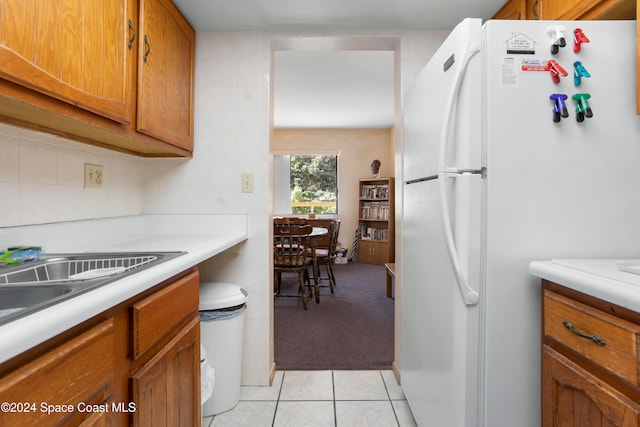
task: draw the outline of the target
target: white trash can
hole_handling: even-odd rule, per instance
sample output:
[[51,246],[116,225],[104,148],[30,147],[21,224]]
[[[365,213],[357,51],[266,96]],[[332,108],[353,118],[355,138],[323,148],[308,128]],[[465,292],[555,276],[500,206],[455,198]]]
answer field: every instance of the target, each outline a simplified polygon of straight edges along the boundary
[[200,298],[201,344],[205,348],[208,362],[215,372],[215,382],[212,396],[203,404],[203,416],[212,416],[229,410],[236,406],[239,401],[241,380],[244,324],[244,315],[248,293],[240,287],[234,284],[219,282],[202,282],[200,286]]

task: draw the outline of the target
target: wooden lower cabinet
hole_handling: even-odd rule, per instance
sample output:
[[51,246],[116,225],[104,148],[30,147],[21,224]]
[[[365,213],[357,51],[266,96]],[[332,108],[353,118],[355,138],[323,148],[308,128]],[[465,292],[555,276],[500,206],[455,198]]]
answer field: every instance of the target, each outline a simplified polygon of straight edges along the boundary
[[543,346],[543,383],[542,387],[543,427],[573,427],[578,426],[601,427],[613,427],[617,426],[632,427],[640,426],[640,405],[593,375],[548,346]]
[[359,240],[358,247],[358,262],[383,265],[390,261],[389,248],[389,242],[383,241],[363,240]]
[[0,401],[4,405],[0,414],[0,426],[40,426],[73,425],[116,425],[110,413],[93,409],[100,409],[101,404],[109,406],[116,397],[115,381],[116,347],[114,320],[109,319],[51,350],[0,379]]
[[199,274],[193,273],[178,280],[135,304],[131,308],[131,322],[132,338],[130,355],[133,361],[131,381],[132,401],[136,403],[136,411],[133,415],[133,426],[195,426],[201,422],[200,399],[200,330],[198,305],[199,301]]
[[197,426],[201,422],[200,403],[199,341],[199,317],[194,317],[190,323],[182,330],[153,358],[139,370],[132,375],[132,401],[136,402],[137,408],[133,416],[133,426]]
[[147,426],[199,426],[201,422],[200,389],[200,331],[198,305],[199,283],[199,272],[194,268],[180,274],[132,299],[112,308],[10,360],[0,364],[0,403],[9,402],[0,412],[0,426]]
[[542,427],[640,427],[640,314],[602,300],[589,296],[543,279],[542,364]]

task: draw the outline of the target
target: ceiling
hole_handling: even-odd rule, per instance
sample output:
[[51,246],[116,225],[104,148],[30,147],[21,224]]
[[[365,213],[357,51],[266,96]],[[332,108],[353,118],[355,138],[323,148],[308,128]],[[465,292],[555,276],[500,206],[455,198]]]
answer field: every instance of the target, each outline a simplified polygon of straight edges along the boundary
[[[344,50],[308,51],[297,49],[293,50],[276,50],[274,66],[274,128],[388,128],[394,124],[394,60],[392,51],[358,50]],[[499,8],[505,0],[237,0],[173,0],[196,31],[228,31],[257,30],[281,33],[302,32],[306,34],[336,31],[344,31],[450,30],[465,17],[490,18]]]

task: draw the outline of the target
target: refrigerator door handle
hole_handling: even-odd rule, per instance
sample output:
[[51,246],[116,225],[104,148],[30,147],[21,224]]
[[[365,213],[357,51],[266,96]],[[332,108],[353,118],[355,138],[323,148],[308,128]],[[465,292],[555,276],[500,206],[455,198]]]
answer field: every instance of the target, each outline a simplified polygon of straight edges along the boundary
[[455,278],[464,301],[467,306],[477,305],[479,302],[479,293],[470,287],[465,273],[462,267],[454,239],[449,207],[449,192],[447,189],[447,180],[451,177],[459,174],[441,173],[438,180],[441,204],[441,217],[446,247]]
[[438,171],[443,172],[458,172],[457,168],[448,168],[446,165],[447,154],[450,141],[450,133],[454,110],[454,105],[460,91],[461,85],[469,63],[472,57],[481,50],[479,42],[472,40],[468,40],[465,46],[464,52],[458,72],[455,77],[448,97],[446,101],[445,112],[440,135],[441,135],[440,141],[438,167]]
[[447,167],[446,163],[450,137],[450,132],[453,119],[455,103],[459,93],[464,76],[471,58],[480,51],[480,45],[478,41],[468,40],[465,45],[464,52],[458,72],[455,77],[446,104],[444,118],[441,131],[440,148],[438,164],[439,175],[439,186],[441,198],[441,213],[442,223],[448,255],[463,299],[467,306],[477,305],[479,301],[479,294],[468,285],[467,279],[461,265],[460,259],[455,244],[449,209],[449,198],[447,188],[447,172],[458,174],[463,172],[455,168]]

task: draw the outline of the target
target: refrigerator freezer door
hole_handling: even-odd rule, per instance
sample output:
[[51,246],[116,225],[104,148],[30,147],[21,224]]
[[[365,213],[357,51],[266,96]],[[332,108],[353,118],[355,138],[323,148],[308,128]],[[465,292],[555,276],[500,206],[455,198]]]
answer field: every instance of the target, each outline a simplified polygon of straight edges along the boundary
[[[481,165],[481,131],[480,126],[482,114],[481,103],[481,55],[472,55],[481,47],[481,19],[466,19],[455,28],[416,79],[405,95],[403,114],[404,125],[403,129],[404,181],[408,181],[434,175],[441,171],[439,154],[443,134],[447,130],[451,142],[442,162],[447,168],[466,169],[479,169]],[[449,129],[443,129],[446,123],[452,124]],[[450,122],[444,119],[450,116],[454,119]],[[456,89],[456,82],[460,82],[460,87]]]
[[[476,427],[479,419],[479,382],[481,357],[479,348],[481,299],[479,304],[467,305],[460,291],[447,249],[443,229],[441,198],[439,178],[404,186],[404,197],[402,322],[401,367],[402,387],[418,425],[435,426]],[[460,175],[444,179],[450,201],[450,220],[453,230],[453,236],[464,274],[469,277],[471,286],[480,286],[480,203],[482,179],[479,175]]]

